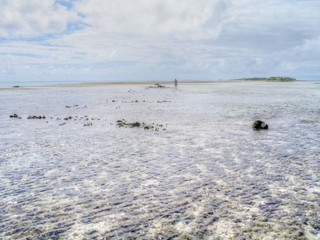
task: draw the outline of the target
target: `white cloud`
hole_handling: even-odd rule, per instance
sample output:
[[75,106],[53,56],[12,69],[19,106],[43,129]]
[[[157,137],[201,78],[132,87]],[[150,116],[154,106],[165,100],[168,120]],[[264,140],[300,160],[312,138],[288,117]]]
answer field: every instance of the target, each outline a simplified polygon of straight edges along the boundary
[[297,59],[306,61],[309,60],[320,60],[320,35],[316,36],[316,37],[304,40],[303,43],[294,47],[291,52]]
[[135,1],[127,0],[111,0],[107,1],[101,0],[93,0],[89,1],[80,1],[75,5],[77,10],[86,16],[86,22],[100,32],[111,34],[124,34],[128,36],[132,35],[151,37],[178,37],[184,33],[183,37],[194,38],[205,37],[207,38],[213,35],[217,35],[220,30],[220,25],[221,17],[227,4],[226,0],[186,0],[182,1],[176,0],[139,0]]
[[69,24],[79,21],[79,17],[76,13],[71,11],[59,4],[55,4],[54,0],[0,0],[0,38],[10,39],[15,38],[27,38],[40,37],[49,34],[60,34],[67,30]]

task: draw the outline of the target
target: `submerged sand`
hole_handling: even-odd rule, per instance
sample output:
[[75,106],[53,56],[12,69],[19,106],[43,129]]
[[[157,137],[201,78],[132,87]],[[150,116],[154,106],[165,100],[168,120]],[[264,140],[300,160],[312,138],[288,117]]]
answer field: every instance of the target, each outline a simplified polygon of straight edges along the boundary
[[[5,239],[33,238],[38,239],[320,239],[320,233],[320,185],[319,142],[320,124],[319,119],[320,85],[312,82],[277,83],[255,82],[217,82],[195,84],[189,83],[179,84],[178,89],[167,83],[167,88],[148,88],[155,83],[137,84],[85,84],[65,86],[36,87],[25,91],[2,91],[0,97],[0,134],[2,138],[0,148],[0,238]],[[163,127],[157,131],[153,129],[119,127],[116,122],[123,119],[129,122],[138,122]],[[253,131],[250,124],[257,119],[264,120],[270,126],[268,131]],[[46,116],[40,119],[27,118],[29,116]],[[22,119],[8,117],[14,113]]]

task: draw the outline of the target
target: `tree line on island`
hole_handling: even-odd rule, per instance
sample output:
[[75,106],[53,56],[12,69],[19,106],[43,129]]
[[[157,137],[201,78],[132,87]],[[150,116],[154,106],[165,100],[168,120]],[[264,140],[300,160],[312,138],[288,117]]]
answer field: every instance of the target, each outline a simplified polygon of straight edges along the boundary
[[262,77],[245,78],[240,79],[240,80],[244,80],[259,81],[268,81],[283,82],[294,81],[297,79],[292,77],[275,76],[270,76],[272,77],[264,77],[260,78]]

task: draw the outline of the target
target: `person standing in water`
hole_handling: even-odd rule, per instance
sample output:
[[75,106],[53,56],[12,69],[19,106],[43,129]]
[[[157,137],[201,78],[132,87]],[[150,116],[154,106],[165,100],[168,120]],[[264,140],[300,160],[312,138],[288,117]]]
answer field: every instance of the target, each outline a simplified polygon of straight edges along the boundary
[[177,89],[178,83],[177,79],[174,80],[175,89]]

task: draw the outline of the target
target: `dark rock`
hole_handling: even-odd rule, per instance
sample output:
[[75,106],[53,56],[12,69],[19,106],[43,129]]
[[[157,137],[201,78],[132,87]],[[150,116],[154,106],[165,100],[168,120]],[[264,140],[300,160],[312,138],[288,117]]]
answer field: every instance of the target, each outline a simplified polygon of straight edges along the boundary
[[153,86],[147,87],[150,88],[165,88],[167,87],[158,83],[157,83]]
[[94,124],[91,122],[87,122],[89,123],[85,123],[84,126],[85,127],[92,126]]
[[119,120],[117,121],[117,125],[120,127],[127,127],[131,128],[136,127],[140,127],[141,124],[138,122],[131,123],[126,121],[123,119],[124,120]]
[[14,86],[11,87],[13,88],[20,88],[20,86],[16,85]]
[[67,108],[75,108],[79,106],[80,105],[74,105],[72,106],[68,105],[64,107]]
[[37,116],[32,116],[30,115],[26,118],[29,119],[46,119],[46,116],[39,116],[41,115]]
[[166,87],[158,83],[157,83],[154,85],[158,88],[164,88]]
[[255,121],[252,125],[252,128],[255,130],[266,130],[268,129],[268,125],[264,122],[260,120]]
[[140,127],[141,124],[138,122],[134,122],[136,123],[131,123],[132,127]]
[[[138,122],[127,122],[126,120],[122,119],[123,120],[118,120],[116,123],[116,124],[118,127],[135,128],[141,128],[146,130],[153,129],[157,131],[160,129],[158,129],[159,125],[155,125],[158,127],[156,128],[151,124],[147,124],[143,122],[142,123]],[[161,126],[163,126],[162,123]]]
[[119,120],[115,123],[120,127],[124,127],[126,124],[123,120]]
[[[19,118],[19,116],[16,114],[12,114],[14,115],[10,115],[10,118]],[[20,119],[21,119],[22,118],[20,118]]]

